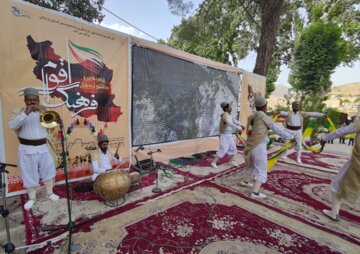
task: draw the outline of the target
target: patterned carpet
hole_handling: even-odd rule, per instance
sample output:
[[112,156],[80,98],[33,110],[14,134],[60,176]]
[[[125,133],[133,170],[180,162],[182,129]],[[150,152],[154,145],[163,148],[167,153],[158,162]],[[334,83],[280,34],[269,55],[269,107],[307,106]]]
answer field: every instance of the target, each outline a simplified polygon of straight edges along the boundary
[[[107,207],[92,192],[85,194],[76,192],[73,196],[73,220],[78,223],[73,230],[72,241],[73,253],[229,253],[358,253],[360,242],[360,203],[342,206],[341,218],[340,222],[332,222],[321,214],[320,210],[329,207],[328,185],[334,173],[322,170],[279,162],[269,174],[268,181],[264,186],[264,192],[268,197],[262,200],[253,200],[249,196],[251,190],[240,186],[239,183],[245,172],[244,165],[235,168],[225,159],[221,161],[218,169],[210,168],[209,164],[214,156],[213,152],[203,154],[171,161],[170,167],[177,181],[165,184],[163,193],[155,194],[151,192],[155,182],[155,176],[143,176],[143,189],[134,189],[126,195],[126,203],[116,208]],[[66,234],[62,231],[52,229],[50,234],[45,228],[54,225],[67,225],[66,202],[63,188],[55,190],[62,198],[55,206],[44,198],[33,211],[26,213],[28,242],[39,242],[57,236],[53,244],[28,251],[28,253],[64,253],[67,247]],[[244,161],[240,153],[235,157],[239,163]],[[160,175],[158,180],[163,180]]]
[[[325,171],[336,173],[345,163],[350,157],[345,155],[341,155],[326,153],[316,154],[309,151],[302,151],[302,157],[301,155],[302,163],[302,167],[306,167],[313,168],[320,170]],[[280,163],[281,162],[292,165],[297,165],[296,158],[296,151],[292,150],[291,150],[288,155],[286,159],[280,159]]]
[[[192,179],[198,180],[205,179],[212,177],[233,167],[230,163],[230,156],[227,155],[225,156],[217,162],[218,168],[211,168],[210,164],[215,156],[215,152],[209,151],[211,152],[206,152],[201,154],[197,154],[189,157],[184,157],[176,159],[170,161],[170,165],[176,168],[182,172],[188,177]],[[238,154],[234,156],[233,160],[234,160],[237,165],[241,165],[245,162],[241,151],[239,150]]]
[[[267,182],[263,187],[263,192],[268,196],[267,198],[256,202],[269,209],[273,210],[300,221],[323,230],[329,231],[346,239],[360,245],[360,201],[355,205],[344,204],[340,213],[341,221],[337,223],[334,223],[322,215],[319,211],[330,207],[330,195],[328,187],[331,179],[334,175],[325,172],[306,168],[292,168],[287,165],[278,165],[269,173]],[[225,175],[217,178],[213,182],[231,191],[235,194],[245,199],[252,200],[248,197],[252,190],[242,187],[238,184],[244,176],[245,170],[235,170]]]
[[[164,171],[159,170],[158,179],[158,186],[162,189],[162,193],[158,194],[151,192],[156,185],[156,172],[152,170],[151,174],[146,174],[142,176],[140,185],[135,188],[131,187],[125,197],[125,202],[117,207],[112,207],[105,205],[101,199],[93,191],[87,192],[76,192],[77,187],[93,185],[90,180],[72,183],[72,221],[76,224],[83,224],[89,221],[96,221],[133,208],[145,201],[192,184],[200,180],[204,180],[224,171],[234,168],[229,162],[229,158],[225,156],[215,173],[213,168],[209,166],[214,156],[214,152],[210,152],[203,155],[201,162],[208,161],[208,166],[202,166],[202,174],[196,175],[191,172],[192,166],[180,167],[176,168],[171,165],[166,165],[159,163],[170,176],[164,176]],[[38,243],[58,235],[66,231],[68,222],[68,215],[66,193],[65,185],[57,185],[54,189],[55,193],[60,196],[60,201],[53,203],[47,199],[43,190],[38,193],[38,201],[30,211],[24,211],[24,217],[27,239],[27,244],[31,244]],[[27,195],[22,195],[22,202],[25,203],[28,199]],[[241,160],[240,155],[235,158]]]

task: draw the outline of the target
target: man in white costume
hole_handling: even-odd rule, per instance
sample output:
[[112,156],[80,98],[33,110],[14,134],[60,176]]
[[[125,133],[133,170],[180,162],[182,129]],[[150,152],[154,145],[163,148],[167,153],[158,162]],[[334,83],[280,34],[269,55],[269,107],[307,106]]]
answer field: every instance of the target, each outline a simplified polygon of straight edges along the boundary
[[[281,136],[286,139],[294,139],[294,134],[289,133],[279,127],[274,123],[273,119],[265,114],[267,107],[267,100],[262,96],[257,96],[255,99],[255,105],[257,112],[250,116],[248,120],[247,130],[251,129],[251,132],[249,132],[244,151],[245,161],[247,165],[247,174],[245,178],[246,180],[241,181],[240,185],[246,187],[254,187],[250,197],[257,199],[264,198],[267,196],[260,192],[261,185],[267,181],[267,165],[268,161],[267,156],[267,150],[266,146],[269,140],[268,137],[269,128]],[[254,177],[255,183],[253,184],[248,180]]]
[[321,138],[321,142],[324,146],[327,141],[333,139],[337,138],[342,137],[348,134],[355,133],[355,143],[351,158],[345,164],[332,181],[330,187],[332,194],[332,209],[330,210],[322,209],[322,213],[332,220],[337,222],[339,219],[339,213],[341,205],[342,200],[346,200],[355,204],[360,195],[360,116],[358,113],[358,118],[351,124],[324,135]]
[[43,182],[48,198],[53,201],[58,201],[60,197],[53,193],[53,189],[56,172],[54,161],[49,151],[47,143],[47,138],[48,134],[47,129],[42,126],[40,122],[40,116],[41,112],[45,111],[44,107],[40,105],[39,95],[36,89],[30,87],[23,90],[24,100],[26,107],[13,110],[13,115],[8,124],[10,128],[16,132],[20,143],[18,149],[19,168],[23,181],[24,186],[28,190],[29,200],[25,203],[24,207],[27,211],[32,208],[36,201],[36,190],[39,185],[40,180]]
[[92,180],[95,181],[97,176],[100,174],[112,169],[112,163],[117,164],[121,163],[122,159],[119,157],[118,153],[109,148],[109,140],[107,136],[103,134],[99,134],[101,135],[98,135],[98,144],[99,148],[93,152],[92,157],[91,155],[92,161],[92,167],[93,171]]
[[231,116],[232,107],[226,102],[222,102],[221,107],[224,112],[221,116],[220,123],[220,146],[213,161],[211,163],[212,168],[217,168],[217,164],[216,164],[219,159],[224,157],[226,153],[231,155],[231,162],[233,166],[238,166],[233,159],[234,156],[237,152],[237,148],[232,133],[233,129],[238,130],[240,134],[244,128],[239,121],[238,121]]
[[[304,117],[326,117],[326,115],[322,113],[314,112],[307,112],[299,111],[300,107],[299,103],[295,100],[292,104],[292,111],[288,112],[281,111],[279,115],[283,117],[286,117],[286,131],[287,131],[295,136],[297,154],[297,158],[296,160],[298,164],[302,164],[301,158],[302,148],[302,141],[303,125],[303,121]],[[286,151],[282,157],[286,159]]]

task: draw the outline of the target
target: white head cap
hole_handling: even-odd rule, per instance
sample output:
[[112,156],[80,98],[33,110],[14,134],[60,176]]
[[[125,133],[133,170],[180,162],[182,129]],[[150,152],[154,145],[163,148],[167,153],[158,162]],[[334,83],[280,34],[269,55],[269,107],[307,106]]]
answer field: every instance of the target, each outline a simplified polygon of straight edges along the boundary
[[266,97],[260,96],[256,96],[255,101],[255,107],[262,107],[266,105],[267,101],[265,98]]
[[24,89],[23,92],[24,96],[29,95],[37,95],[38,97],[39,93],[38,90],[32,87],[28,87]]

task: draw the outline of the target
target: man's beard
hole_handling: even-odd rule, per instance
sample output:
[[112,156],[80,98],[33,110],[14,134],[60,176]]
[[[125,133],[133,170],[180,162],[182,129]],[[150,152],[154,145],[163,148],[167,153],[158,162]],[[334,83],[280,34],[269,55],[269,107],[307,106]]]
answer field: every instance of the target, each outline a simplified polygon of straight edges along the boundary
[[107,151],[107,148],[100,148],[101,152],[102,151],[105,155]]

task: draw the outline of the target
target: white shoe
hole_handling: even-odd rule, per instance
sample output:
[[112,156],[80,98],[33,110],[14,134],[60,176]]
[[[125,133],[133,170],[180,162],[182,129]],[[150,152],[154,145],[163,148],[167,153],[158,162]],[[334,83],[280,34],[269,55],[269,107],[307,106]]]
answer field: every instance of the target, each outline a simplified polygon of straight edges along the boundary
[[212,162],[211,165],[211,167],[216,168],[214,169],[218,168],[218,167],[215,162]]
[[25,204],[24,207],[25,210],[27,210],[31,209],[36,202],[36,200],[29,199]]
[[338,213],[335,217],[333,214],[331,210],[327,210],[325,209],[321,211],[323,212],[322,213],[333,221],[339,221],[339,217]]
[[49,195],[46,197],[50,200],[55,202],[59,200],[59,196],[53,193]]
[[258,192],[260,193],[256,194],[253,192],[251,194],[251,198],[258,199],[266,198],[266,195],[262,193]]
[[239,166],[236,162],[232,160],[231,163],[232,165],[236,167]]
[[299,159],[297,159],[296,163],[297,161],[297,164],[302,164],[302,161]]
[[245,181],[241,181],[240,184],[240,186],[245,187],[253,187],[253,184]]

